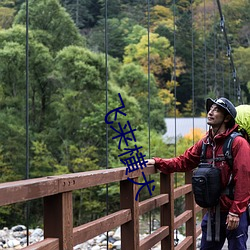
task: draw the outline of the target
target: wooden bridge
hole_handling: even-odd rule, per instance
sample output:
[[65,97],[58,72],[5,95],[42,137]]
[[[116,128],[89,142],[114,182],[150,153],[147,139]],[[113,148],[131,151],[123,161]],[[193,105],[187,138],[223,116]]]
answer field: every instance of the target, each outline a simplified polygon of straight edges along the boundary
[[[143,174],[139,169],[126,176],[126,167],[120,168],[93,171],[24,180],[0,184],[0,206],[11,204],[42,198],[44,207],[44,240],[26,247],[22,249],[29,250],[72,250],[75,245],[82,243],[96,236],[109,231],[117,227],[121,226],[121,249],[126,250],[148,250],[156,244],[161,242],[161,250],[167,250],[174,249],[178,250],[185,249],[196,249],[196,239],[201,233],[201,228],[196,225],[196,214],[202,209],[195,204],[193,197],[191,184],[191,173],[186,173],[185,180],[186,184],[178,188],[174,188],[173,174],[167,175],[157,173],[154,167],[145,167],[143,173],[147,176],[155,174],[160,174],[160,194],[140,202],[135,200],[136,194],[139,186],[127,180],[127,176],[135,181]],[[73,212],[72,191],[111,183],[114,182],[120,182],[120,210],[88,223],[73,228]],[[160,206],[160,227],[150,235],[140,241],[139,237],[139,216],[151,211]],[[185,196],[185,211],[175,218],[174,213],[174,200],[181,196]],[[174,246],[174,230],[185,224],[186,230],[186,235],[184,240],[176,246]]]

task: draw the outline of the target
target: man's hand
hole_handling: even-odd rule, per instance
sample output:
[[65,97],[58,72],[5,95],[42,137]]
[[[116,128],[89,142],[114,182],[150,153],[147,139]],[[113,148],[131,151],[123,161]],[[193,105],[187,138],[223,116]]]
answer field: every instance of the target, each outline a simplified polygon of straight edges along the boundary
[[239,225],[239,220],[240,220],[239,216],[231,215],[230,212],[227,216],[226,225],[227,223],[227,229],[230,230],[236,229]]
[[148,162],[146,163],[148,167],[150,165],[155,165],[155,160],[153,159],[147,159]]

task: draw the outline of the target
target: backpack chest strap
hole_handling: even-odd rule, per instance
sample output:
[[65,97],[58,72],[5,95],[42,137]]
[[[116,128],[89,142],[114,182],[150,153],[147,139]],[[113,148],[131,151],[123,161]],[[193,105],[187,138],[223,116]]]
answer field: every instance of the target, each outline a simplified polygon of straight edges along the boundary
[[221,157],[217,157],[213,159],[211,158],[205,159],[201,162],[213,162],[211,161],[219,162],[224,161],[227,159],[223,156]]

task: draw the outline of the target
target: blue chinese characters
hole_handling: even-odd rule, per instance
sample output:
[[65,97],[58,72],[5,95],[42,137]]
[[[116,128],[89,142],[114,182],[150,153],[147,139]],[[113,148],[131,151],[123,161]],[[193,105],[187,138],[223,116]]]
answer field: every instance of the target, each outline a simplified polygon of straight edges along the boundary
[[[124,141],[127,147],[124,148],[125,152],[117,156],[119,157],[123,156],[128,157],[120,160],[126,167],[127,165],[126,171],[126,175],[130,173],[139,169],[143,170],[146,166],[147,161],[143,158],[147,156],[138,151],[143,147],[138,147],[135,143],[133,147],[129,147],[129,142],[133,141],[133,143],[137,141],[134,133],[137,129],[132,129],[131,125],[128,120],[123,127],[120,122],[117,122],[118,127],[111,125],[109,127],[119,135],[112,137],[112,140],[119,139],[118,145],[118,149],[122,149],[121,148],[122,141]],[[105,124],[113,124],[117,119],[118,113],[124,116],[128,115],[120,110],[126,107],[125,106],[120,93],[118,93],[122,106],[118,107],[108,112],[105,117]],[[138,191],[135,198],[137,202],[139,194],[143,187],[147,186],[150,196],[152,194],[149,183],[150,184],[154,182],[154,180],[148,181],[143,171],[142,173],[145,182],[142,183],[136,182],[128,177],[128,180],[133,183],[141,186]],[[109,116],[115,112],[114,121],[110,120]],[[152,186],[152,190],[153,192],[156,186]]]

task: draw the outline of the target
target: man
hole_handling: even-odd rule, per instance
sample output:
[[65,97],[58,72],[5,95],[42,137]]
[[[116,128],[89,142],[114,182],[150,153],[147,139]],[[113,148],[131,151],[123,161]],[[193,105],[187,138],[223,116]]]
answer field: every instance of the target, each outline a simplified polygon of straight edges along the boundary
[[[222,97],[216,100],[207,99],[206,103],[207,115],[207,124],[211,126],[204,138],[188,149],[183,154],[178,157],[170,159],[155,158],[149,159],[147,165],[153,165],[162,172],[166,174],[176,172],[182,172],[189,171],[197,167],[200,162],[200,158],[202,150],[202,144],[207,143],[206,159],[211,161],[216,167],[221,169],[221,184],[224,191],[230,181],[231,175],[234,187],[233,198],[229,198],[226,192],[221,195],[220,200],[220,234],[219,241],[215,241],[215,217],[214,212],[210,212],[212,225],[212,241],[207,241],[207,230],[208,214],[207,212],[202,221],[202,231],[201,250],[217,250],[222,249],[226,238],[228,239],[228,250],[242,250],[247,249],[246,243],[248,236],[248,226],[247,207],[250,200],[250,147],[248,142],[240,136],[235,137],[232,145],[233,165],[232,173],[228,164],[223,158],[223,146],[226,139],[232,132],[238,130],[238,126],[235,122],[236,114],[236,110],[234,106],[228,99]],[[215,161],[216,158],[223,159],[219,161]]]

